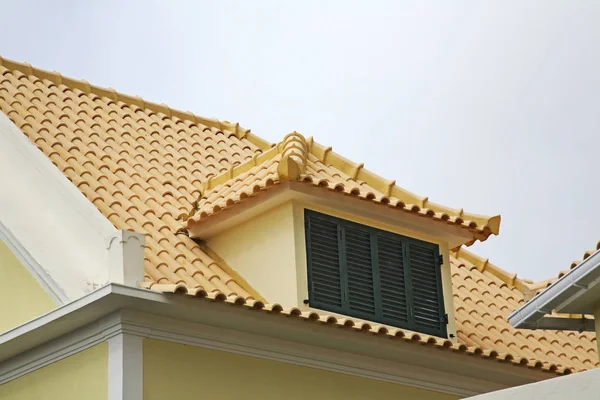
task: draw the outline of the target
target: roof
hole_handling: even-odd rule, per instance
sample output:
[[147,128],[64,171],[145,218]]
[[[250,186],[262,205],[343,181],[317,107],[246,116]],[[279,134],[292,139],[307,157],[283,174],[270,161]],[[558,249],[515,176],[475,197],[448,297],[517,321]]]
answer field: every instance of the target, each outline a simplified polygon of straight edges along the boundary
[[316,142],[311,138],[305,139],[303,135],[294,132],[285,136],[283,140],[271,149],[241,164],[234,166],[218,176],[209,178],[202,186],[202,195],[194,205],[187,222],[188,228],[251,197],[256,196],[282,182],[292,180],[309,184],[417,215],[447,224],[461,227],[471,233],[472,239],[465,244],[469,245],[478,240],[484,241],[492,234],[499,234],[500,216],[489,217],[465,212],[461,209],[453,209],[430,202],[428,198],[415,195],[396,185],[395,180],[386,180],[365,169],[363,164],[355,163],[342,157]]
[[557,276],[536,283],[531,286],[534,294],[538,293],[547,288],[569,273],[578,266],[584,261],[597,251],[600,250],[600,241],[598,241],[594,249],[591,249],[584,252],[582,258],[577,260],[572,261],[568,269],[561,270]]
[[[438,218],[443,222],[466,224],[465,229],[484,229],[486,219],[442,207],[415,196],[380,178],[313,141],[290,135],[280,145],[273,147],[237,124],[207,119],[73,79],[0,58],[0,108],[118,229],[129,229],[146,235],[144,287],[163,292],[179,292],[261,310],[393,337],[409,341],[558,373],[585,370],[598,365],[594,335],[561,332],[514,330],[505,317],[523,302],[523,294],[531,289],[531,282],[523,280],[464,250],[457,251],[451,261],[458,343],[398,329],[369,324],[355,319],[344,319],[267,304],[246,282],[211,251],[179,232],[190,209],[196,208],[193,218],[204,218],[203,211],[220,212],[217,208],[242,199],[242,194],[263,190],[277,179],[294,177],[352,195],[419,213],[428,218]],[[487,224],[491,234],[496,229],[492,218]]]
[[492,348],[501,353],[509,354],[513,357],[527,359],[528,363],[535,363],[541,361],[578,371],[594,368],[599,365],[596,344],[596,337],[594,333],[579,333],[575,331],[537,330],[514,329],[506,318],[511,312],[525,303],[524,295],[530,288],[530,281],[520,279],[514,274],[508,273],[488,261],[462,249],[455,253],[452,262],[453,294],[458,337],[461,342],[469,346],[477,346],[484,349]]
[[593,317],[594,310],[600,294],[596,283],[600,274],[600,242],[597,242],[595,250],[585,251],[582,260],[573,261],[570,266],[570,270],[561,271],[558,276],[541,282],[532,286],[532,296],[528,296],[526,303],[511,313],[508,318],[512,325],[516,327],[526,327],[543,326],[547,328],[553,328],[595,331]]
[[253,156],[270,146],[238,125],[199,117],[109,90],[95,87],[86,82],[63,77],[59,74],[35,69],[28,65],[0,59],[0,108],[118,229],[127,229],[146,234],[145,265],[145,279],[155,284],[184,283],[191,288],[201,288],[207,292],[218,291],[227,294],[253,298],[253,290],[241,279],[233,279],[234,274],[223,265],[218,263],[189,238],[176,232],[182,226],[182,217],[199,195],[202,182]]

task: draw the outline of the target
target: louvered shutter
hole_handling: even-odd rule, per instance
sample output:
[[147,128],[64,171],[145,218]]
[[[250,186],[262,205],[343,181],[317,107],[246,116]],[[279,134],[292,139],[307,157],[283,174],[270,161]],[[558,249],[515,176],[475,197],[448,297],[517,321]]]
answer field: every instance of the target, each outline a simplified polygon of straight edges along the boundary
[[341,309],[343,304],[342,291],[342,283],[340,267],[339,224],[334,221],[313,217],[306,219],[306,225],[307,255],[309,267],[308,271],[310,288],[309,293],[309,300],[311,304],[318,308],[337,310]]
[[446,323],[444,322],[443,305],[443,297],[441,285],[441,274],[438,256],[439,252],[437,246],[429,243],[417,243],[409,242],[408,247],[408,255],[410,266],[410,285],[412,308],[412,312],[416,329],[423,332],[446,337]]
[[373,281],[373,269],[371,255],[371,247],[370,232],[364,229],[356,229],[352,227],[344,227],[344,246],[347,276],[348,298],[348,309],[362,313],[366,316],[375,315],[375,297]]
[[437,245],[343,220],[306,209],[305,214],[309,293],[309,304],[313,307],[443,337],[447,336],[439,260],[439,249]]
[[408,323],[408,306],[406,297],[405,272],[403,254],[403,244],[401,239],[385,235],[377,235],[377,243],[381,300],[382,317],[386,320],[405,323]]

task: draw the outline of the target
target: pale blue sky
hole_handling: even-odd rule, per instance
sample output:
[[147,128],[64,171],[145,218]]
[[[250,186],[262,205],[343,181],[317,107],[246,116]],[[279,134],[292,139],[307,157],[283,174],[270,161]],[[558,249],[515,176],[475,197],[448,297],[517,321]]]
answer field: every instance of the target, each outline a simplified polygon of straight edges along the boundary
[[273,143],[294,129],[317,140],[409,190],[443,204],[473,212],[503,215],[501,234],[471,250],[519,276],[542,280],[565,268],[600,239],[600,190],[595,188],[596,156],[600,143],[600,3],[593,1],[347,1],[126,1],[26,1],[0,3],[0,55],[131,94],[205,116],[239,122]]

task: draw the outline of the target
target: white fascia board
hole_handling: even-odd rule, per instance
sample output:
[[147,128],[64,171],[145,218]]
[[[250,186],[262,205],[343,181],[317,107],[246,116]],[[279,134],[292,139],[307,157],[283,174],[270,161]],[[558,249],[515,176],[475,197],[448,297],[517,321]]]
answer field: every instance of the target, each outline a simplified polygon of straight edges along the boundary
[[47,276],[60,287],[65,295],[71,300],[77,298],[109,281],[109,272],[107,250],[107,240],[118,232],[113,226],[100,212],[32,142],[0,111],[0,187],[2,191],[0,198],[0,220],[43,270],[38,272],[40,276]]
[[523,399],[536,400],[552,400],[575,399],[597,399],[600,391],[600,369],[596,369],[587,371],[521,386],[476,396],[468,399],[473,400],[519,400]]
[[34,278],[40,286],[44,289],[57,305],[62,305],[70,301],[64,293],[62,289],[47,273],[28,252],[5,225],[0,220],[0,239],[8,248],[12,253]]
[[[127,334],[194,345],[360,376],[420,387],[461,396],[468,396],[513,386],[525,384],[548,378],[550,374],[505,363],[495,362],[478,357],[407,342],[403,340],[384,339],[375,335],[357,333],[295,318],[279,316],[245,307],[182,295],[171,295],[114,284],[109,284],[71,303],[0,335],[0,380],[16,376],[15,371],[31,370],[21,360],[29,364],[37,362],[35,353],[55,341],[94,325],[104,334],[96,336],[96,340],[108,340],[117,333],[112,327],[120,325],[119,331]],[[119,321],[107,323],[107,318],[115,314],[120,314]],[[52,348],[37,357],[42,358],[53,352]],[[415,371],[427,371],[424,375]]]
[[[545,317],[550,314],[554,310],[560,312],[600,283],[600,249],[582,262],[574,269],[562,277],[522,306],[511,313],[507,318],[513,327],[524,329],[570,329],[560,318]],[[585,330],[584,324],[572,323],[573,330]],[[583,314],[594,310],[577,310]]]

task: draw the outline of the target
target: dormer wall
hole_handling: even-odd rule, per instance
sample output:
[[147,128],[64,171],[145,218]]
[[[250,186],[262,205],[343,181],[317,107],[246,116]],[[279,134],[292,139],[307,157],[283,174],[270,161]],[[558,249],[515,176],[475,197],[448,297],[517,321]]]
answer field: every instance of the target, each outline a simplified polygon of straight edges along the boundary
[[310,311],[311,307],[307,303],[309,296],[306,242],[304,216],[305,210],[311,210],[356,223],[428,242],[437,244],[443,259],[441,269],[444,304],[448,319],[447,332],[450,340],[456,340],[451,274],[448,243],[441,238],[410,229],[394,220],[382,218],[378,219],[362,216],[357,213],[345,212],[316,201],[294,199],[286,202],[248,220],[208,238],[207,245],[222,257],[226,263],[238,273],[269,303],[277,303],[286,308],[297,307],[304,311]]
[[207,246],[217,253],[227,264],[239,274],[269,303],[278,303],[285,307],[293,307],[298,306],[299,295],[297,281],[296,248],[294,215],[292,202],[288,202],[278,206],[224,231],[212,237],[206,241]]

